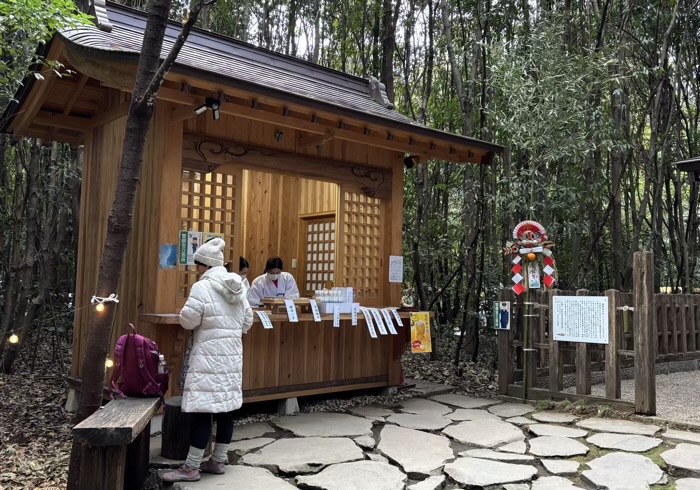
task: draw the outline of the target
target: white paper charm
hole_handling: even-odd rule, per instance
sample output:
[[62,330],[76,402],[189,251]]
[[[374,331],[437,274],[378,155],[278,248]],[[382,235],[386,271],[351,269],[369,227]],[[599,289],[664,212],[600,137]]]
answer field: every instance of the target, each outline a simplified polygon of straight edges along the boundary
[[365,308],[361,308],[361,310],[363,314],[366,321],[371,338],[378,338],[378,336],[373,323],[370,312]]
[[523,277],[522,275],[518,273],[519,274],[515,274],[512,279],[515,284],[516,284],[520,283],[523,279]]
[[355,326],[358,324],[358,313],[360,308],[359,303],[353,303],[351,310],[352,318],[352,325]]
[[314,319],[315,322],[320,322],[322,321],[320,313],[317,302],[313,299],[310,299],[310,304],[312,312]]
[[292,322],[299,322],[295,305],[293,301],[294,300],[288,299],[286,301],[285,299],[285,304],[288,316],[289,321]]
[[392,321],[390,313],[385,309],[381,309],[383,310],[380,310],[385,322],[386,326],[388,327],[389,331],[392,335],[396,335],[398,334],[396,330]]
[[388,335],[388,332],[382,318],[380,314],[376,308],[371,308],[370,311],[376,323],[378,328],[381,335]]
[[543,270],[544,270],[545,274],[550,275],[552,275],[554,271],[554,270],[551,266],[547,265]]
[[522,259],[518,254],[512,261],[512,263],[517,265],[518,264],[522,261]]
[[392,308],[390,310],[393,314],[395,319],[398,326],[402,327],[404,326],[402,322],[402,320],[397,310],[398,309]]
[[340,309],[339,305],[335,305],[334,308],[333,327],[338,328],[340,327]]
[[272,329],[273,325],[269,317],[266,312],[267,311],[261,310],[257,310],[256,312],[263,325],[264,329]]

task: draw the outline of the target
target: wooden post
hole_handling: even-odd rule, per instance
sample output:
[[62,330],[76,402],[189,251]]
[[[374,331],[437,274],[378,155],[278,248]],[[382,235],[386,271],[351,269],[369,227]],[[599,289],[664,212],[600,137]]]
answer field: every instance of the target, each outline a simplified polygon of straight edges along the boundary
[[79,490],[122,490],[124,486],[126,445],[108,446],[95,446],[83,444],[81,455],[81,472],[79,482]]
[[136,439],[127,447],[126,456],[126,472],[124,482],[124,490],[140,490],[149,474],[150,454],[150,444],[151,432],[150,421]]
[[182,460],[186,459],[190,443],[191,421],[191,416],[181,411],[182,396],[169,398],[165,402],[165,410],[163,419],[162,440],[161,456],[168,459],[175,460]]
[[[512,330],[500,330],[497,332],[498,340],[498,364],[499,378],[498,391],[500,395],[505,395],[509,384],[513,382],[513,363],[511,347],[512,334]],[[511,301],[511,328],[515,328],[515,322],[513,316],[514,308],[512,302],[512,295],[511,290],[501,289],[498,294],[498,301]]]
[[[609,305],[609,339],[608,343],[605,347],[605,378],[606,398],[611,399],[620,399],[621,395],[620,366],[618,352],[620,349],[620,341],[619,334],[620,330],[617,319],[619,314],[617,309],[620,304],[620,293],[616,290],[608,290],[604,293],[608,299]],[[624,310],[623,315],[628,314]]]
[[[591,395],[591,361],[587,343],[576,343],[576,393],[580,395]],[[581,289],[576,291],[576,296],[588,296],[589,290]]]
[[553,309],[554,297],[560,294],[560,290],[556,289],[549,292],[549,367],[549,381],[550,391],[555,392],[559,392],[563,390],[563,359],[559,347],[559,342],[554,340],[553,324],[554,322],[554,313]]
[[654,291],[654,258],[652,252],[635,252],[633,263],[634,307],[635,322],[634,335],[635,365],[635,402],[636,412],[647,415],[655,415],[656,409],[655,362],[656,358],[656,315]]

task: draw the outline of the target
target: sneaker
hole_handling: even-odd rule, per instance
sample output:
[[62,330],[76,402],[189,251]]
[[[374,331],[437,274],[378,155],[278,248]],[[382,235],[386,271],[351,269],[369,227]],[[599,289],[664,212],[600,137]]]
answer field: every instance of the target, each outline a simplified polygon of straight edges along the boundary
[[179,482],[194,482],[200,480],[200,473],[199,469],[189,468],[184,465],[176,470],[163,474],[162,477],[163,481],[168,483]]
[[201,464],[200,469],[200,473],[206,473],[218,475],[224,474],[225,472],[224,468],[225,464],[224,462],[220,462],[210,459]]

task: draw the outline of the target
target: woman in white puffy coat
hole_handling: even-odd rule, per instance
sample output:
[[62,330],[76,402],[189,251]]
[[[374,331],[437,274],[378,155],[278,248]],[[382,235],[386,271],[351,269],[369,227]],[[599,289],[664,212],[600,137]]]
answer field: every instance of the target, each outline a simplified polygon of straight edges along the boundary
[[[253,324],[253,313],[246,297],[247,290],[238,274],[228,272],[223,265],[223,251],[226,243],[220,238],[214,238],[199,247],[194,256],[200,278],[192,287],[190,295],[180,314],[180,323],[185,329],[192,330],[191,345],[186,356],[186,368],[183,372],[184,384],[182,403],[183,412],[191,413],[191,441],[186,463],[180,468],[162,476],[166,482],[184,481],[196,481],[200,479],[200,472],[222,474],[228,459],[227,453],[233,432],[233,412],[242,405],[242,379],[243,359],[242,336]],[[216,441],[211,459],[202,463],[203,454],[212,434],[212,414],[217,423]]]

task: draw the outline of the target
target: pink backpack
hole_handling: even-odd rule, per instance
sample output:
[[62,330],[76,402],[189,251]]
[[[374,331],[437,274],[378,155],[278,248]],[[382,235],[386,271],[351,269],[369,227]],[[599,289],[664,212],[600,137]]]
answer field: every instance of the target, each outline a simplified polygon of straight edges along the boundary
[[155,342],[143,336],[137,334],[133,324],[129,324],[132,332],[120,337],[115,348],[115,368],[111,378],[110,386],[113,398],[115,393],[124,398],[128,396],[141,397],[163,397],[168,389],[169,377],[164,359],[161,355]]

